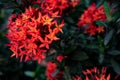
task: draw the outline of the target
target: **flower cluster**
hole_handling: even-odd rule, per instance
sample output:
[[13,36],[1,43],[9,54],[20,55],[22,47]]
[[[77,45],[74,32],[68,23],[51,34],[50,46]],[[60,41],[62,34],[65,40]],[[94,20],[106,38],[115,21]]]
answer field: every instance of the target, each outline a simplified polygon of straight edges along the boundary
[[[80,1],[81,0],[45,0],[39,1],[41,0],[35,0],[37,1],[32,1],[33,4],[38,4],[41,8],[42,10],[43,8],[44,12],[46,12],[50,14],[53,16],[57,16],[55,15],[59,14],[61,15],[66,13],[63,12],[68,9],[76,6]],[[58,15],[57,17],[59,17]],[[53,14],[53,13],[54,13],[55,14]],[[52,14],[51,14],[51,13],[52,13]]]
[[[25,12],[16,15],[16,14],[11,15],[8,22],[8,26],[9,30],[7,36],[11,42],[8,45],[13,53],[12,57],[13,56],[20,57],[22,62],[23,59],[25,59],[25,61],[34,60],[38,60],[38,64],[39,63],[45,58],[45,51],[46,53],[48,48],[49,50],[49,45],[54,41],[60,39],[55,35],[59,33],[59,32],[63,33],[62,28],[64,25],[64,21],[60,19],[62,15],[64,10],[71,6],[74,3],[78,4],[75,2],[77,1],[72,2],[74,1],[64,0],[45,0],[39,1],[41,0],[37,0],[35,1],[30,1],[31,5],[35,4],[37,4],[41,7],[39,8],[34,8],[31,6],[30,5],[29,10],[27,7],[25,11]],[[28,0],[23,0],[23,4],[24,3],[28,2]]]
[[97,33],[105,32],[104,31],[104,27],[102,26],[97,26],[95,23],[95,21],[99,20],[100,21],[106,21],[106,15],[104,11],[104,7],[102,4],[100,7],[96,8],[96,4],[94,3],[90,6],[89,7],[87,10],[86,9],[79,19],[78,23],[76,24],[79,26],[84,26],[88,25],[86,29],[85,28],[85,32],[90,34],[90,36],[92,36],[96,34]]
[[[90,79],[95,80],[110,80],[110,75],[109,73],[107,77],[106,72],[106,68],[104,67],[103,66],[102,71],[98,70],[95,66],[94,68],[90,70],[88,68],[85,72],[84,70],[83,73],[85,76],[86,77],[85,80],[92,80]],[[78,76],[76,77],[74,77],[73,80],[82,80],[82,78]]]
[[52,41],[60,39],[55,35],[59,32],[62,32],[63,34],[62,28],[64,25],[64,21],[63,21],[59,24],[55,19],[55,18],[46,13],[47,14],[44,14],[38,9],[30,7],[29,9],[26,9],[25,13],[24,13],[17,15],[13,14],[9,19],[9,21],[8,25],[9,31],[7,35],[7,36],[10,40],[11,41],[10,44],[7,45],[11,47],[9,48],[15,53],[11,56],[21,57],[21,61],[24,57],[25,61],[32,60],[38,60],[39,64],[41,60],[45,58],[45,54],[44,54],[49,47],[49,46],[52,42]]

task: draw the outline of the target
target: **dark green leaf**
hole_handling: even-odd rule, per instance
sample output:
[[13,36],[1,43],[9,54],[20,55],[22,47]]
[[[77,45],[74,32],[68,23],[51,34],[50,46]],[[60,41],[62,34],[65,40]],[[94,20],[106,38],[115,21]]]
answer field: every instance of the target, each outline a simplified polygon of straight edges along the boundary
[[107,2],[105,0],[104,4],[104,8],[108,21],[111,21],[112,19],[110,12],[110,8]]
[[87,54],[84,52],[80,52],[78,53],[74,53],[77,54],[72,57],[73,60],[82,61],[87,60],[89,58]]
[[77,47],[75,46],[70,46],[72,47],[68,47],[65,52],[65,54],[68,54],[74,51]]
[[66,17],[66,19],[68,22],[73,24],[74,23],[75,23],[73,19],[70,17]]
[[88,6],[89,8],[90,0],[85,0],[85,4],[87,8]]
[[111,62],[113,68],[116,73],[120,74],[120,66],[116,61],[112,59]]
[[90,44],[86,46],[86,48],[91,49],[98,49],[100,47],[96,44]]
[[33,7],[36,8],[40,8],[40,6],[36,4],[34,4]]
[[115,55],[120,55],[120,51],[116,50],[111,50],[113,51],[109,51],[108,54]]
[[104,45],[106,46],[112,38],[115,30],[113,29],[109,31],[106,35],[104,39]]
[[96,4],[97,8],[101,5],[103,4],[104,0],[98,0],[97,5]]
[[101,21],[96,21],[96,24],[102,26],[106,27],[107,28],[108,27],[105,22]]

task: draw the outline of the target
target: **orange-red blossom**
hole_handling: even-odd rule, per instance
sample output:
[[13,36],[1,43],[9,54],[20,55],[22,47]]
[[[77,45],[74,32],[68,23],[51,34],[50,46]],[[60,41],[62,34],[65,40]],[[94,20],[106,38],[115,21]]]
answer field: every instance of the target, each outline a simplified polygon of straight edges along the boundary
[[97,32],[99,34],[104,32],[104,26],[99,26],[95,24],[95,21],[99,20],[100,21],[106,21],[106,15],[104,11],[104,7],[102,4],[100,7],[96,8],[96,4],[94,2],[92,5],[88,7],[88,9],[84,11],[84,12],[79,19],[78,23],[77,24],[79,27],[88,25],[86,29],[85,28],[85,32],[90,34],[90,36],[92,36],[96,34]]

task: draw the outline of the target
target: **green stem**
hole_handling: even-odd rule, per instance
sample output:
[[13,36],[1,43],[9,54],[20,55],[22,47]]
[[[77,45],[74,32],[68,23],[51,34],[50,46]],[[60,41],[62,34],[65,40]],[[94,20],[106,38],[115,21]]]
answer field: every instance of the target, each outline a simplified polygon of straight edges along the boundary
[[64,75],[65,75],[65,79],[68,80],[72,80],[68,70],[69,69],[65,68]]

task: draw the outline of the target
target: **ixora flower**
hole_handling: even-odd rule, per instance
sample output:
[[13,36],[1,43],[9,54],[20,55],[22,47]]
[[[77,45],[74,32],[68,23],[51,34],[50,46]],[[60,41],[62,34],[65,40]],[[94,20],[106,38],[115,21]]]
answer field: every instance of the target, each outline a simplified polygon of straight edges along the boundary
[[79,19],[78,23],[77,24],[79,27],[88,25],[86,29],[85,28],[85,32],[90,34],[90,36],[92,36],[96,34],[97,32],[98,34],[104,32],[104,27],[103,26],[99,26],[95,24],[95,21],[99,20],[100,21],[106,21],[107,17],[106,19],[106,15],[104,11],[104,7],[102,4],[100,7],[96,8],[96,4],[94,3],[90,6],[89,7],[87,10],[86,9]]
[[106,72],[107,68],[106,70],[106,67],[103,67],[101,71],[99,70],[95,67],[94,68],[90,70],[88,69],[84,71],[83,70],[83,74],[84,74],[86,78],[84,79],[80,78],[82,77],[77,76],[72,79],[73,80],[110,80],[110,74],[107,75]]
[[59,23],[53,18],[56,18],[51,16],[47,13],[43,13],[44,11],[42,13],[40,9],[30,7],[29,9],[25,9],[27,10],[23,13],[17,15],[15,14],[11,15],[8,22],[8,28],[9,30],[7,36],[10,41],[11,42],[7,45],[9,46],[11,51],[13,52],[12,56],[20,57],[22,62],[23,59],[25,59],[25,61],[34,60],[38,60],[38,64],[39,63],[45,58],[45,52],[49,49],[49,45],[54,41],[60,39],[55,35],[58,34],[60,32],[62,32],[63,34],[62,28],[64,25],[64,21],[63,21],[60,23]]
[[56,59],[58,60],[56,61],[62,62],[64,58],[64,56],[60,55],[59,56],[58,55]]
[[[48,64],[47,63],[46,76],[47,76],[47,79],[46,80],[62,80],[63,77],[63,72],[56,72],[56,74],[55,74],[55,71],[57,71],[57,65],[54,62],[51,62],[52,61],[48,62]],[[55,74],[55,75],[54,74]]]
[[[39,63],[44,59],[46,54],[45,54],[49,48],[49,45],[54,41],[59,40],[59,38],[55,35],[59,33],[59,32],[63,33],[62,28],[64,25],[64,21],[60,21],[62,20],[60,19],[64,11],[65,10],[72,6],[71,2],[76,4],[73,5],[76,5],[79,0],[73,0],[69,2],[69,0],[36,0],[34,1],[30,0],[30,5],[38,4],[41,7],[37,8],[32,8],[31,6],[28,10],[28,8],[26,8],[25,12],[15,15],[17,14],[12,14],[9,19],[8,22],[8,28],[9,30],[7,36],[10,41],[10,45],[9,43],[8,45],[13,53],[12,57],[13,56],[16,56],[16,58],[20,57],[22,62],[23,58],[25,61],[34,60],[38,60],[38,64]],[[23,4],[24,2],[26,5],[29,0],[22,0]],[[59,24],[58,22],[59,19]]]

